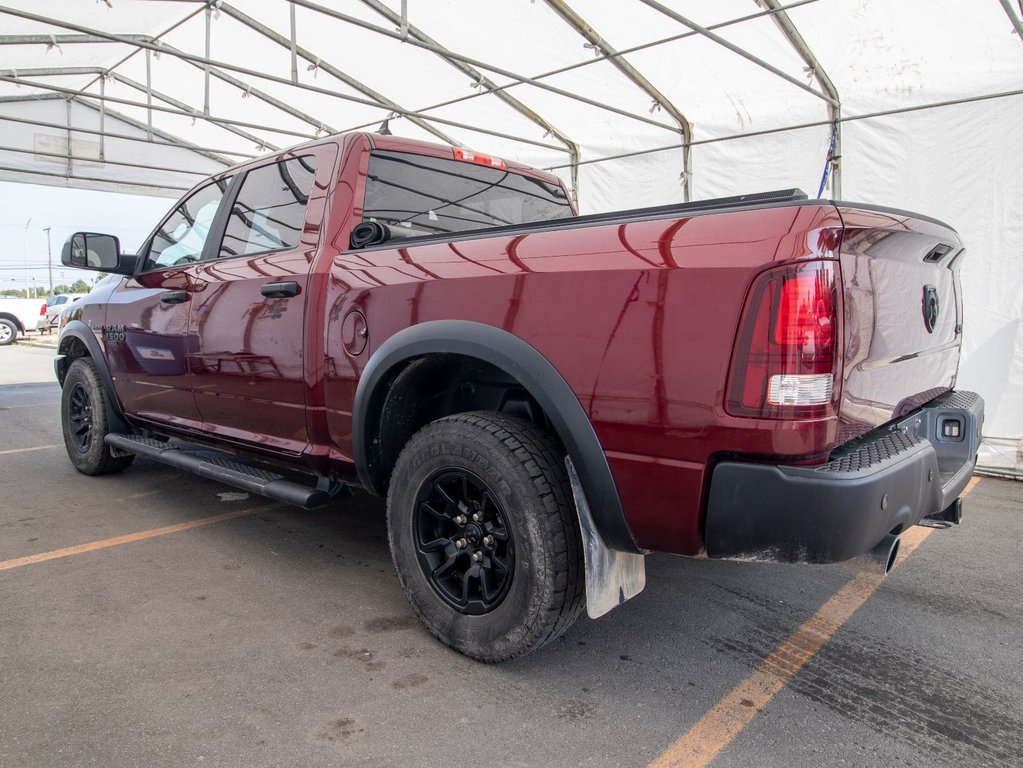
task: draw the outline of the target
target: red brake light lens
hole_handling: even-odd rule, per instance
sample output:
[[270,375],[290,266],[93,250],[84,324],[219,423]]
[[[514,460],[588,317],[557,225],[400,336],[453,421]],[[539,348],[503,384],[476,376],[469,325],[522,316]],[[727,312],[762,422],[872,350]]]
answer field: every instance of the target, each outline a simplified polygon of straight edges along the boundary
[[818,418],[834,415],[836,410],[839,357],[837,348],[839,303],[835,263],[828,261],[816,261],[768,271],[758,277],[745,306],[733,359],[726,398],[726,411],[734,415],[764,418]]
[[500,158],[495,157],[478,153],[468,149],[457,147],[453,149],[454,157],[457,160],[479,164],[500,169],[506,169],[506,162]]
[[820,271],[805,275],[797,275],[784,281],[781,288],[780,304],[775,325],[775,343],[789,345],[802,345],[810,341],[818,348],[828,347],[832,340],[832,331],[834,291],[833,276],[829,282],[829,273]]

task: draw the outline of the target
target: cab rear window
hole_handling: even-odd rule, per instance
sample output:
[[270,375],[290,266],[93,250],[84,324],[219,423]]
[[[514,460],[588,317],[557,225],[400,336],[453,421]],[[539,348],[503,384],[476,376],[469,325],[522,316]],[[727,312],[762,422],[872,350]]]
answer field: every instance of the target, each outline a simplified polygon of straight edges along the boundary
[[501,168],[450,159],[390,151],[378,150],[370,154],[363,216],[363,220],[407,229],[410,236],[457,232],[556,219],[573,215],[570,204],[562,188],[558,185]]

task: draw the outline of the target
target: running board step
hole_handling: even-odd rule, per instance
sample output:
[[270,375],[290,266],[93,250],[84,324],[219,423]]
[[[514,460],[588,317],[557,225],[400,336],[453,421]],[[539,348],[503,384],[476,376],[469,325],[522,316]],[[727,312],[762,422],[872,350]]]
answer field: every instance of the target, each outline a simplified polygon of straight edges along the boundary
[[309,487],[287,479],[282,475],[240,462],[229,457],[209,454],[201,456],[192,453],[180,446],[141,436],[116,433],[108,433],[104,439],[105,444],[117,450],[146,457],[165,464],[254,493],[306,509],[313,509],[326,506],[337,493],[339,486],[333,486],[329,490],[321,487]]

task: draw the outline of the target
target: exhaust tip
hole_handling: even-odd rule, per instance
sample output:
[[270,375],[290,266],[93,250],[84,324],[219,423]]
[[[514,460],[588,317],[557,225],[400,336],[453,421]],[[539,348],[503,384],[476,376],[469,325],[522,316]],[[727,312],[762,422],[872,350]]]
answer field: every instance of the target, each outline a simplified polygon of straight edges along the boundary
[[859,573],[865,572],[885,576],[890,572],[896,563],[901,541],[900,537],[889,533],[871,550],[857,557],[842,563],[844,567]]
[[[888,553],[886,558],[883,572],[886,576],[895,565],[901,544],[901,537],[889,535],[886,539],[893,539],[888,546]],[[879,546],[886,546],[884,540]]]

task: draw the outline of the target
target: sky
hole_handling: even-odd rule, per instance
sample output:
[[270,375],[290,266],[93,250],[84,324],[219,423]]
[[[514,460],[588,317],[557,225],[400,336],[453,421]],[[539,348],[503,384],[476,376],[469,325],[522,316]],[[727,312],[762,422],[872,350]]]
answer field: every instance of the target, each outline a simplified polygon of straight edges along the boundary
[[25,289],[27,281],[33,288],[49,288],[46,227],[50,227],[54,285],[69,284],[80,278],[91,284],[98,273],[66,268],[60,262],[61,249],[68,236],[77,231],[90,231],[116,235],[120,238],[123,251],[134,253],[159,220],[171,207],[174,201],[168,198],[0,181],[0,289]]

